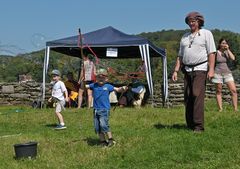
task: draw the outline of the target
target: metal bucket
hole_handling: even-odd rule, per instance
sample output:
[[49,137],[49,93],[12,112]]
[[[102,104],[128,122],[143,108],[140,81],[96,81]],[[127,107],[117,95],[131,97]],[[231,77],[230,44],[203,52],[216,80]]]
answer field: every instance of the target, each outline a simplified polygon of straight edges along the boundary
[[26,158],[33,159],[31,158],[36,158],[37,152],[37,144],[39,143],[35,142],[29,142],[27,143],[15,144],[14,147],[16,157],[15,155],[16,160],[17,159]]

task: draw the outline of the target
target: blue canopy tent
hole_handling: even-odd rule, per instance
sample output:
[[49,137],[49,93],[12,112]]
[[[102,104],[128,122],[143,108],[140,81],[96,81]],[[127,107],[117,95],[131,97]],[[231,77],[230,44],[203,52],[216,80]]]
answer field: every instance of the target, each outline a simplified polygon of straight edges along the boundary
[[[106,53],[110,49],[116,49],[116,56],[113,57],[118,59],[123,58],[141,58],[144,62],[146,70],[146,77],[148,85],[150,96],[153,96],[153,86],[151,68],[150,57],[162,57],[163,73],[163,87],[164,103],[168,96],[168,90],[167,67],[167,62],[165,49],[159,48],[153,45],[150,41],[145,38],[133,35],[129,35],[122,32],[114,28],[109,26],[109,27],[104,28],[91,32],[83,34],[82,42],[82,46],[86,49],[89,45],[96,55],[100,58],[109,58]],[[56,40],[47,42],[46,45],[43,73],[43,101],[45,98],[45,79],[48,68],[49,62],[50,50],[51,50],[71,56],[77,57],[81,57],[81,54],[79,46],[79,36],[74,36]]]

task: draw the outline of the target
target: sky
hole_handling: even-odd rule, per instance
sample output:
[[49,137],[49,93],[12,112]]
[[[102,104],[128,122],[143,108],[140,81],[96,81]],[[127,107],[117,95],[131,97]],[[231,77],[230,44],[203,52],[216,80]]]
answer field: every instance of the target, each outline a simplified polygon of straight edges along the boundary
[[0,54],[15,55],[39,50],[44,48],[46,41],[54,40],[76,35],[78,34],[78,29],[81,28],[82,33],[86,33],[109,26],[111,26],[127,34],[138,34],[144,32],[152,32],[171,29],[176,30],[180,30],[189,28],[184,21],[186,14],[192,11],[199,11],[205,18],[205,24],[204,28],[209,29],[217,29],[230,31],[240,33],[240,22],[238,17],[240,16],[240,0],[234,0],[160,0],[85,0],[9,0],[1,0],[0,5]]

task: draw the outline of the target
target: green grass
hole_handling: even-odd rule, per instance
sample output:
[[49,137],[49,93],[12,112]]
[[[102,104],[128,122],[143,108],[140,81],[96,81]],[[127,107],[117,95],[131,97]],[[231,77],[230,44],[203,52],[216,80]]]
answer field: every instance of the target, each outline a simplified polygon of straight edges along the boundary
[[[98,138],[94,131],[92,121],[92,110],[84,109],[68,109],[63,112],[65,122],[68,128],[62,131],[55,131],[52,126],[57,121],[54,114],[54,109],[32,109],[28,107],[0,107],[0,168],[6,169],[8,168],[29,169],[33,168],[40,169],[52,168],[51,169],[63,168],[79,169],[77,168],[98,169],[121,168],[142,169],[153,168],[161,169],[176,168],[191,169],[198,168],[235,169],[240,168],[240,126],[240,114],[233,112],[230,105],[224,105],[225,109],[222,113],[217,112],[216,101],[207,101],[205,111],[205,132],[201,134],[195,134],[185,128],[184,111],[184,106],[172,108],[154,108],[146,107],[141,109],[127,108],[122,109],[118,108],[111,112],[110,123],[114,137],[118,144],[111,148],[101,148],[98,144]],[[37,158],[33,160],[15,160],[14,144],[28,142],[31,141],[38,141],[38,151]]]

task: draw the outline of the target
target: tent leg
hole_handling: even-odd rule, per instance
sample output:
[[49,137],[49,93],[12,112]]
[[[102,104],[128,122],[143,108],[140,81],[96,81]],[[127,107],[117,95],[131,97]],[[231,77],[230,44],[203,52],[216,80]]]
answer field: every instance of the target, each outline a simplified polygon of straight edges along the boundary
[[42,97],[41,104],[41,108],[43,108],[45,99],[45,94],[46,90],[45,92],[46,86],[46,77],[48,66],[50,51],[50,47],[46,47],[45,52],[44,62],[43,69],[43,80],[41,88],[41,99]]
[[165,97],[164,88],[164,84],[161,84],[162,98],[162,107],[165,107]]

